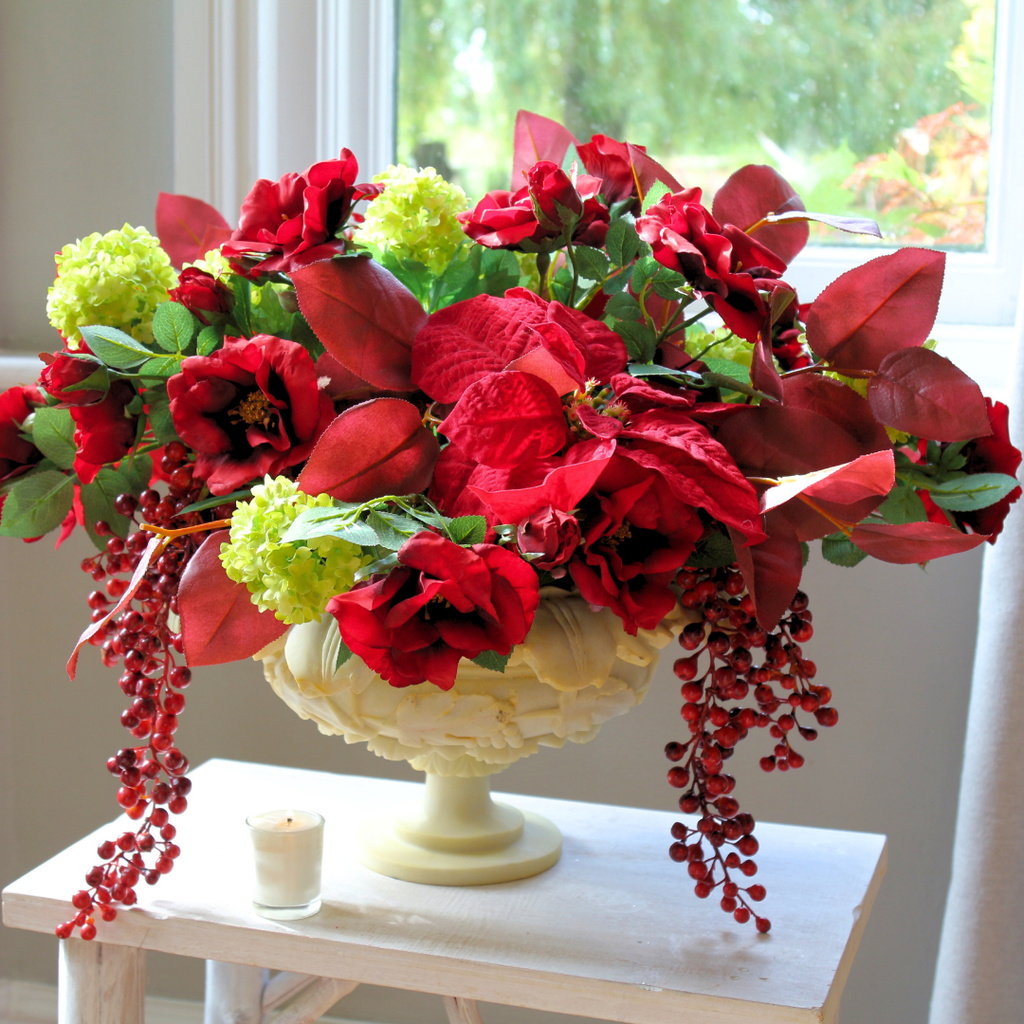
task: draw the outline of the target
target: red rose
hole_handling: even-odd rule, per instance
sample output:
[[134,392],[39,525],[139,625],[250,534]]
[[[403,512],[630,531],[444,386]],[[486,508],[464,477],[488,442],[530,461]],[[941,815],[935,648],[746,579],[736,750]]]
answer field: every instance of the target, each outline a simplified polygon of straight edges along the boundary
[[255,269],[258,273],[281,272],[285,273],[344,250],[343,230],[355,203],[362,199],[379,195],[384,186],[369,184],[355,184],[358,171],[357,161],[349,149],[342,149],[339,159],[315,163],[303,174],[288,173],[276,182],[259,179],[243,202],[238,227],[221,249],[223,255],[235,261],[248,257],[264,258]]
[[550,252],[564,245],[570,240],[578,244],[603,246],[610,217],[607,207],[595,197],[601,184],[599,178],[579,177],[575,183],[552,161],[540,161],[527,171],[527,185],[514,193],[500,190],[489,193],[479,202],[474,210],[459,214],[459,221],[470,238],[488,247]]
[[207,325],[211,322],[207,314],[217,316],[229,313],[232,305],[232,296],[228,289],[212,275],[195,267],[188,267],[180,272],[178,287],[169,291],[169,295],[172,300],[181,304],[198,317],[201,322]]
[[549,571],[557,579],[565,575],[564,563],[568,561],[583,539],[578,521],[574,516],[546,505],[522,521],[517,528],[517,544],[522,554],[532,554],[541,556],[530,560],[535,568]]
[[394,686],[407,686],[429,681],[444,689],[452,688],[461,657],[473,658],[490,649],[504,656],[527,637],[539,602],[538,575],[516,554],[493,544],[478,544],[466,549],[428,530],[414,535],[398,552],[399,565],[386,576],[374,578],[330,599],[326,610],[337,619],[342,639],[367,665]]
[[227,338],[222,348],[209,356],[190,356],[182,362],[182,372],[170,378],[167,385],[173,423],[180,438],[198,453],[194,476],[207,482],[213,494],[226,494],[265,474],[275,475],[305,460],[334,415],[333,403],[319,388],[313,360],[301,345],[266,334],[248,338]]
[[64,390],[73,385],[81,383],[99,368],[99,363],[90,359],[78,358],[66,352],[60,352],[40,357],[50,361],[40,373],[39,383],[50,396],[67,405],[85,405],[100,401],[104,396],[104,390]]
[[74,441],[77,448],[74,469],[82,483],[91,483],[104,465],[118,461],[128,453],[136,439],[138,416],[127,413],[127,406],[136,398],[136,391],[127,381],[117,380],[112,383],[105,397],[99,402],[71,407],[71,415],[75,424]]
[[664,265],[683,274],[699,294],[706,298],[728,327],[745,340],[754,343],[768,318],[769,310],[760,294],[757,279],[773,279],[786,270],[786,264],[771,251],[732,225],[721,226],[701,203],[701,189],[693,188],[671,195],[649,209],[636,223],[639,236],[651,245],[654,257]]
[[[602,134],[594,134],[589,143],[577,145],[577,151],[588,173],[602,180],[601,193],[607,203],[612,204],[636,195],[636,183],[632,166],[626,144],[615,140]],[[646,153],[646,148],[642,146],[634,146],[641,152]]]
[[0,394],[0,483],[21,475],[44,457],[34,444],[21,436],[24,426],[36,407],[45,404],[44,398],[35,387],[13,386]]
[[[968,474],[983,473],[1000,473],[1015,477],[1022,461],[1022,454],[1010,441],[1008,426],[1008,409],[1005,404],[986,398],[988,412],[992,433],[968,443],[961,452],[967,459],[965,470]],[[971,512],[954,512],[954,518],[961,527],[968,526],[976,533],[988,535],[992,544],[1001,530],[1010,506],[1020,498],[1022,490],[1019,486],[1001,500],[987,507]]]

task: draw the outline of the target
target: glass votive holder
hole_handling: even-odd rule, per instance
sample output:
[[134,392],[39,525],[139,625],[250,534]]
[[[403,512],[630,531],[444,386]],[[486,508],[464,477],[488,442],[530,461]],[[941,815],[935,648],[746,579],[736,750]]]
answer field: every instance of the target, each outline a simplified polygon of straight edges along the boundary
[[253,904],[257,915],[274,920],[297,920],[317,914],[321,906],[320,897],[324,818],[315,812],[291,809],[270,811],[252,815],[246,819],[252,838],[255,863],[255,886]]

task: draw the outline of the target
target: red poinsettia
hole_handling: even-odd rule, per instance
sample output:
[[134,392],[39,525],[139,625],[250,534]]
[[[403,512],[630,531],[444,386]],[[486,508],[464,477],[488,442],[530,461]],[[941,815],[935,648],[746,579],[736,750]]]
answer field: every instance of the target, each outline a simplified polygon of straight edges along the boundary
[[238,227],[222,248],[223,255],[235,261],[251,258],[263,259],[254,270],[259,273],[280,272],[286,273],[330,256],[344,248],[344,241],[340,236],[356,202],[379,195],[383,186],[372,184],[356,184],[358,165],[356,159],[348,149],[342,149],[339,159],[315,163],[302,174],[288,173],[276,182],[260,178],[243,201]]
[[459,215],[459,220],[470,239],[488,247],[550,252],[562,246],[568,240],[585,245],[602,246],[607,232],[610,215],[607,207],[596,197],[601,185],[601,179],[583,176],[573,180],[551,160],[536,162],[526,173],[527,185],[514,192],[499,190],[487,194],[473,210]]
[[429,681],[446,690],[453,686],[460,658],[474,658],[489,650],[504,656],[527,637],[539,600],[538,578],[533,569],[513,552],[492,544],[477,544],[467,549],[427,530],[413,536],[398,552],[399,565],[386,576],[373,578],[328,601],[327,611],[337,619],[342,639],[366,664],[394,686],[402,687]]
[[226,494],[265,474],[275,475],[304,461],[334,416],[333,402],[319,387],[314,362],[301,345],[266,334],[250,338],[226,338],[223,347],[209,356],[190,356],[182,362],[182,372],[170,378],[167,385],[172,419],[179,437],[197,453],[195,478],[206,481],[213,494]]
[[786,263],[773,252],[733,225],[722,226],[701,203],[702,189],[692,188],[669,196],[650,208],[636,223],[639,236],[651,245],[654,257],[664,265],[683,274],[737,335],[754,344],[768,321],[770,311],[759,293],[760,279],[773,280],[786,270]]

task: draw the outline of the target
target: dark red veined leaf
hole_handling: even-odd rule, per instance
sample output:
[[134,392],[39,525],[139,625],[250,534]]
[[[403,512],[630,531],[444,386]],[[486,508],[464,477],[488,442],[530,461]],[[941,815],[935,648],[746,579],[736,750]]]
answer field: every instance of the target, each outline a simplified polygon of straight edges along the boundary
[[230,225],[216,209],[203,201],[189,196],[159,192],[155,215],[156,231],[161,247],[167,252],[172,264],[178,268],[202,258],[206,252],[227,240],[231,233]]
[[942,287],[946,253],[914,248],[904,248],[892,254],[876,258],[840,276],[815,299],[806,319],[808,344],[814,352],[839,369],[877,370],[884,357],[901,349],[920,346],[927,338],[935,319]]
[[802,573],[802,549],[792,527],[785,518],[774,512],[765,517],[765,528],[767,539],[756,545],[745,547],[743,535],[729,528],[739,568],[751,598],[754,602],[757,621],[765,631],[773,629],[790,605],[797,591]]
[[883,238],[876,221],[866,218],[850,217],[803,211],[791,211],[777,214],[768,214],[766,218],[768,225],[788,224],[811,221],[822,223],[834,228],[850,233],[869,235],[873,237]]
[[551,456],[564,446],[569,434],[559,397],[550,385],[529,373],[517,371],[505,371],[482,377],[468,387],[440,428],[449,439],[474,455],[479,462],[495,468],[511,468],[524,462]]
[[66,665],[66,669],[70,679],[74,680],[77,669],[77,661],[81,648],[107,624],[110,620],[127,606],[138,589],[147,571],[153,562],[161,553],[166,545],[166,540],[154,533],[140,556],[139,562],[131,578],[128,587],[105,616],[90,624],[81,634]]
[[682,185],[660,164],[635,145],[626,142],[626,144],[635,183],[641,202],[654,184],[659,181],[667,187],[672,192],[678,192],[682,190]]
[[432,432],[423,426],[419,410],[409,402],[396,398],[377,398],[345,410],[328,427],[320,439],[298,479],[301,489],[309,494],[327,493],[343,501],[363,501],[390,494],[404,495],[425,491],[441,449]]
[[778,372],[771,354],[770,331],[770,326],[760,332],[752,354],[751,377],[751,382],[756,389],[777,401],[781,401],[784,395],[783,382]]
[[880,422],[899,430],[932,440],[948,442],[969,440],[992,432],[985,400],[978,385],[949,360],[928,349],[912,348],[893,352],[881,361],[877,373],[868,383],[867,397],[873,413]]
[[[732,224],[746,231],[769,214],[782,214],[804,210],[804,205],[791,185],[770,166],[750,164],[734,172],[715,195],[711,213],[720,224]],[[789,264],[805,245],[810,232],[805,222],[791,223],[766,224],[756,230],[752,236]]]
[[525,184],[525,172],[540,160],[549,160],[560,166],[570,146],[577,141],[570,131],[558,122],[534,113],[520,109],[517,113],[514,130],[514,144],[511,189],[515,192]]
[[221,530],[209,535],[189,561],[179,583],[178,600],[186,662],[190,666],[222,664],[250,657],[282,635],[288,627],[270,611],[260,612],[252,602],[250,593],[245,585],[231,580],[225,572],[219,556],[221,544],[229,539],[229,531]]
[[966,534],[948,525],[931,522],[917,522],[897,525],[883,524],[870,524],[857,526],[850,536],[851,543],[879,560],[899,564],[921,563],[936,558],[972,549],[989,540],[985,534]]
[[857,441],[864,452],[885,450],[891,447],[891,442],[883,426],[877,421],[866,398],[844,383],[815,373],[795,376],[784,379],[784,403],[787,407],[805,409],[824,417],[841,427]]
[[378,263],[366,257],[346,257],[315,263],[291,274],[300,309],[324,347],[352,373],[379,388],[395,391],[410,391],[414,389],[411,379],[411,351],[414,338],[428,317],[414,295],[393,275]]
[[315,365],[318,381],[325,392],[334,402],[366,400],[380,391],[350,371],[329,352],[324,352],[318,358]]
[[813,499],[847,506],[871,496],[885,497],[893,487],[895,470],[893,452],[889,450],[871,453],[844,464],[805,474],[784,478],[775,486],[769,488],[762,496],[761,509],[766,512],[787,502],[802,494]]

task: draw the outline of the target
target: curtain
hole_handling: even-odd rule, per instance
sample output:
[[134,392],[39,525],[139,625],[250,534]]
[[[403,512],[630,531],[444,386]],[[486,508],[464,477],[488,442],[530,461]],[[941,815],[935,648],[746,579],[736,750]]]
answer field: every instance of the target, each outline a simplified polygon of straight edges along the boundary
[[[1024,839],[1024,565],[1024,497],[1013,506],[996,545],[987,549],[983,568],[978,631],[953,850],[952,872],[931,1001],[930,1024],[1004,1024],[1024,1020]],[[1024,440],[1024,287],[1017,310],[1015,372],[1009,400],[1011,438],[1019,448]]]

